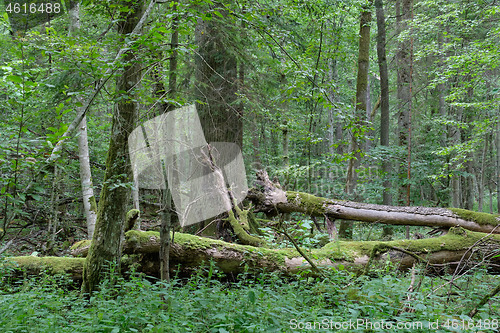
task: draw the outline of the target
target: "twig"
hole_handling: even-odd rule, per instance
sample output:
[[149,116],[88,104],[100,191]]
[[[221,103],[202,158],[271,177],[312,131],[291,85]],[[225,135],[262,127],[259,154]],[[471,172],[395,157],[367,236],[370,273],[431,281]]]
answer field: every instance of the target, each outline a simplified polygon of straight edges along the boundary
[[318,267],[316,265],[302,250],[298,245],[294,239],[283,229],[279,229],[272,227],[271,226],[272,229],[288,238],[295,248],[304,259],[310,264],[312,269],[320,275],[324,277],[326,277],[325,276],[322,271],[320,271]]
[[[481,238],[468,248],[462,256],[459,263],[456,268],[451,278],[450,282],[453,282],[456,276],[460,274],[466,266],[464,265],[463,265],[461,270],[458,269],[460,269],[460,265],[464,260],[467,254],[471,251],[478,245],[483,242],[484,239],[491,236],[496,229],[500,226],[500,224],[492,228],[491,232]],[[447,304],[448,303],[450,298],[451,292],[451,284],[447,300]],[[467,259],[472,257],[472,253]]]
[[[410,303],[412,300],[412,294],[415,290],[414,286],[415,282],[416,274],[415,275],[416,270],[415,267],[416,263],[414,263],[412,267],[411,274],[411,279],[410,284],[407,291],[407,303]],[[416,311],[412,308],[406,304],[398,311],[398,315],[405,312],[409,312],[411,313]]]
[[489,299],[490,299],[497,295],[500,291],[500,284],[498,284],[489,294],[484,296],[478,304],[470,311],[469,316],[471,318],[475,316],[479,311],[479,310],[483,305],[487,303]]
[[5,251],[6,251],[8,247],[12,244],[15,239],[14,237],[13,239],[9,240],[6,245],[3,246],[0,250],[0,254],[1,254]]

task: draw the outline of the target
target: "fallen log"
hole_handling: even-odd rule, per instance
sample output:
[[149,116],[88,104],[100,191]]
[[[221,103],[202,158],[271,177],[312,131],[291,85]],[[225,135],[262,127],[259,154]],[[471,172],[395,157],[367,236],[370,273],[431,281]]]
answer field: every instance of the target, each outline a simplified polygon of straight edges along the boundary
[[396,225],[404,225],[438,227],[444,228],[459,227],[476,232],[500,234],[500,217],[494,215],[453,208],[413,207],[389,206],[323,198],[301,192],[285,191],[271,182],[265,171],[258,171],[257,176],[256,188],[250,190],[247,197],[254,204],[256,211],[264,212],[269,214],[298,212],[313,216],[325,216],[331,220],[338,219],[380,223]]
[[17,257],[7,257],[0,261],[0,269],[13,272],[15,276],[22,275],[39,275],[43,272],[53,275],[61,275],[65,274],[70,276],[74,280],[82,280],[83,265],[86,259],[82,258],[62,257],[48,257],[26,256],[19,256]]
[[[453,228],[445,235],[435,238],[412,240],[351,242],[347,241],[337,241],[329,243],[320,249],[306,250],[307,254],[320,269],[345,269],[357,272],[365,272],[368,264],[370,269],[379,265],[385,265],[388,260],[400,270],[406,270],[419,261],[430,268],[431,272],[441,272],[445,266],[455,267],[459,264],[466,266],[491,257],[500,250],[500,235],[478,233],[459,228]],[[287,275],[303,272],[310,272],[311,267],[304,258],[293,248],[273,249],[228,243],[223,241],[188,234],[176,233],[174,242],[171,249],[171,267],[179,267],[184,272],[190,272],[197,269],[203,264],[213,260],[220,271],[230,274],[237,274],[244,271],[253,272],[262,270],[279,272]],[[159,271],[158,254],[160,245],[159,232],[133,230],[126,233],[124,248],[125,257],[124,263],[135,264],[141,272],[156,276]],[[500,273],[500,258],[495,258],[484,264],[489,265],[490,271]],[[85,256],[89,240],[75,247],[79,255]]]

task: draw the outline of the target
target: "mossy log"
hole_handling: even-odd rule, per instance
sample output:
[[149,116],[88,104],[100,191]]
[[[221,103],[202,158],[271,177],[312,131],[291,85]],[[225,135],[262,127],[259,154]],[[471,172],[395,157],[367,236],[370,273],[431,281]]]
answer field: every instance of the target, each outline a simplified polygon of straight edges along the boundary
[[20,256],[18,257],[8,257],[1,261],[0,262],[0,267],[5,271],[10,271],[14,272],[14,275],[38,275],[45,271],[48,274],[58,275],[67,274],[75,280],[82,280],[83,265],[85,261],[85,258],[62,257],[47,257],[25,256]]
[[247,196],[253,203],[257,211],[265,212],[269,214],[298,212],[314,216],[327,216],[330,220],[338,219],[399,225],[427,226],[432,227],[449,228],[458,226],[471,231],[500,234],[500,219],[499,215],[494,215],[453,208],[411,207],[405,207],[370,204],[317,197],[313,195],[301,192],[285,191],[280,188],[270,181],[266,171],[259,171],[257,175],[256,188],[250,190]]
[[[500,249],[500,235],[490,235],[470,231],[460,228],[453,228],[445,235],[434,238],[414,240],[403,240],[384,242],[373,241],[359,242],[338,241],[329,243],[320,249],[308,250],[306,252],[310,259],[321,269],[334,269],[344,268],[352,271],[363,272],[368,268],[385,264],[389,261],[400,270],[406,270],[416,262],[420,261],[427,266],[431,273],[441,272],[445,266],[455,267],[459,262],[471,264],[491,255],[496,249]],[[202,264],[213,260],[221,271],[232,274],[238,274],[246,269],[250,272],[255,272],[260,270],[280,272],[286,274],[311,271],[310,264],[294,249],[272,249],[235,244],[203,237],[180,233],[176,233],[170,254],[171,258],[171,267],[180,267],[182,272],[190,272],[195,270]],[[160,241],[158,232],[133,230],[126,233],[124,248],[125,255],[123,263],[136,265],[138,270],[151,275],[157,275],[159,271],[159,263],[158,256]],[[486,262],[492,272],[500,272],[500,258],[493,258],[497,261]],[[469,257],[473,251],[476,258]],[[474,246],[474,251],[469,250]]]

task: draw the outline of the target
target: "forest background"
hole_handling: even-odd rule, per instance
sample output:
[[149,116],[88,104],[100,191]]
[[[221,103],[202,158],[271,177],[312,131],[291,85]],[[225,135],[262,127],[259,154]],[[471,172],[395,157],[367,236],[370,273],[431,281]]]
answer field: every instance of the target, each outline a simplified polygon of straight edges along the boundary
[[[16,22],[5,0],[0,30],[0,86],[2,119],[0,137],[0,242],[17,238],[9,254],[25,254],[34,251],[44,254],[63,254],[74,241],[91,236],[85,221],[102,198],[103,189],[130,191],[135,185],[124,172],[106,175],[113,137],[112,120],[133,103],[133,113],[126,122],[133,127],[163,112],[196,102],[207,141],[227,141],[241,145],[250,185],[257,170],[264,169],[278,179],[284,190],[306,192],[321,197],[400,206],[453,207],[498,214],[500,205],[499,34],[499,7],[496,1],[357,1],[305,1],[215,2],[209,1],[159,2],[153,6],[139,32],[133,30],[150,1],[140,9],[129,1],[86,1],[60,4],[65,15],[32,15],[24,27]],[[423,230],[389,226],[377,228],[360,224],[340,223],[338,233],[342,239],[364,240],[414,237]],[[144,207],[157,205],[159,193],[145,191],[133,199]],[[296,229],[308,231],[317,221],[298,217],[290,222]],[[81,188],[92,188],[96,203],[85,208]],[[157,225],[158,215],[154,208],[141,219],[144,226]],[[85,110],[86,124],[73,120]],[[320,236],[310,242],[303,234],[300,241],[320,244]],[[81,170],[81,160],[89,161],[87,173]],[[132,200],[120,203],[132,207]],[[123,222],[125,209],[118,214]]]

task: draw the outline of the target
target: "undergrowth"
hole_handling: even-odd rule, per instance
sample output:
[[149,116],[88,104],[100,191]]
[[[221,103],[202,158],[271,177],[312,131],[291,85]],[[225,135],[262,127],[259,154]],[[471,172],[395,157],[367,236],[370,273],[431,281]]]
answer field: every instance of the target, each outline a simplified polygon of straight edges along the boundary
[[[499,297],[492,299],[474,319],[474,328],[465,313],[500,280],[497,276],[492,276],[481,270],[455,281],[452,287],[446,284],[446,278],[418,275],[414,281],[419,287],[417,292],[408,292],[410,276],[381,270],[373,277],[357,277],[345,271],[332,272],[327,279],[305,277],[285,278],[276,274],[240,275],[236,282],[226,282],[222,273],[216,271],[214,265],[208,265],[187,279],[173,278],[170,284],[137,274],[133,274],[125,279],[115,274],[101,283],[100,290],[88,298],[80,296],[78,288],[70,279],[42,274],[37,277],[8,282],[0,271],[0,332],[232,332],[297,332],[301,331],[376,332],[493,332],[494,324],[498,328]],[[458,324],[469,323],[465,330]],[[408,325],[399,329],[395,329],[398,324]],[[435,323],[439,323],[440,329],[434,328]],[[457,328],[451,327],[454,322]]]

